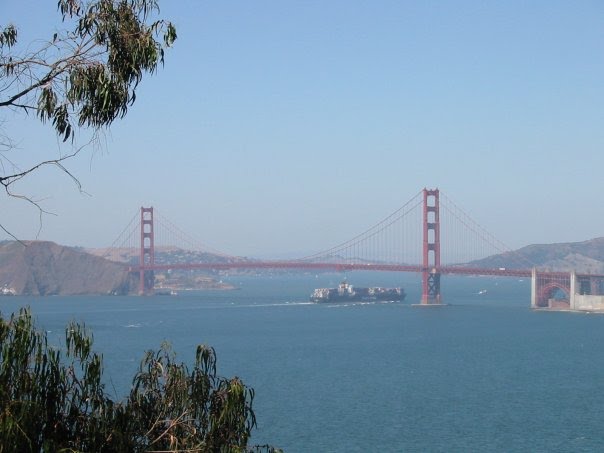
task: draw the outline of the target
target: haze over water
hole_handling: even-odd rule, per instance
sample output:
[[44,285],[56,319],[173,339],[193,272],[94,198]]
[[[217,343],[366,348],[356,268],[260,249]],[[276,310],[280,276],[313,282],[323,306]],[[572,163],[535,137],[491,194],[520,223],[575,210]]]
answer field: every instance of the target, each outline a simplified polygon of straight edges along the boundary
[[355,285],[404,285],[408,295],[405,303],[318,305],[307,303],[312,288],[336,285],[343,276],[335,274],[279,277],[232,277],[241,290],[226,292],[192,292],[173,297],[98,297],[2,298],[0,308],[4,315],[27,303],[52,340],[59,342],[68,319],[84,320],[94,333],[96,349],[104,353],[107,382],[119,399],[126,393],[144,349],[157,348],[164,339],[170,340],[180,359],[191,362],[196,344],[205,343],[217,348],[219,374],[239,377],[256,390],[255,408],[259,427],[253,434],[252,444],[270,443],[289,452],[356,451],[595,451],[604,449],[601,427],[604,404],[604,358],[600,351],[604,340],[604,317],[596,315],[532,312],[529,307],[530,282],[513,279],[468,278],[443,278],[443,295],[452,306],[437,308],[412,308],[410,304],[419,301],[419,276],[376,273],[350,273],[347,277]]
[[[513,249],[535,243],[581,241],[601,236],[604,211],[594,208],[594,198],[602,191],[604,76],[604,1],[413,2],[383,1],[281,2],[208,2],[160,1],[161,17],[175,22],[179,37],[158,74],[142,81],[128,116],[114,124],[99,153],[93,149],[67,165],[82,183],[83,194],[61,172],[45,171],[28,180],[18,190],[42,202],[43,209],[58,215],[45,216],[40,233],[39,211],[17,200],[4,199],[2,224],[21,239],[41,238],[72,246],[109,247],[140,206],[154,206],[181,229],[224,253],[252,257],[301,256],[331,247],[358,234],[399,206],[424,187],[442,189],[488,231]],[[43,160],[71,150],[69,141],[61,147],[49,124],[40,124],[36,115],[13,111],[3,118],[5,130],[20,148],[6,157],[24,169],[30,159]],[[55,1],[2,1],[2,24],[16,23],[23,46],[51,38],[61,24]]]

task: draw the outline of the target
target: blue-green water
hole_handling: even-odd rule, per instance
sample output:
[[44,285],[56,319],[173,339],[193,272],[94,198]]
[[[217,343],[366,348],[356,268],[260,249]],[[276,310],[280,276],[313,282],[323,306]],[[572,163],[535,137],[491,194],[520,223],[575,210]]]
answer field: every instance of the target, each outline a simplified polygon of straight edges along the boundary
[[340,275],[284,277],[235,277],[229,280],[242,287],[237,291],[184,293],[176,297],[100,297],[0,298],[0,309],[5,315],[23,305],[30,305],[41,326],[50,331],[50,337],[58,342],[68,319],[84,320],[94,333],[96,349],[104,353],[109,386],[119,398],[126,393],[144,349],[157,348],[163,340],[170,340],[182,360],[191,360],[196,343],[206,343],[216,347],[220,375],[240,377],[256,390],[255,408],[259,427],[253,434],[252,443],[270,443],[291,452],[410,451],[604,451],[604,316],[529,311],[530,282],[515,279],[443,278],[443,291],[448,307],[415,309],[409,305],[419,300],[419,278],[415,275],[354,273],[347,276],[354,285],[404,285],[408,294],[406,303],[315,305],[307,303],[309,293],[316,287],[337,285]]

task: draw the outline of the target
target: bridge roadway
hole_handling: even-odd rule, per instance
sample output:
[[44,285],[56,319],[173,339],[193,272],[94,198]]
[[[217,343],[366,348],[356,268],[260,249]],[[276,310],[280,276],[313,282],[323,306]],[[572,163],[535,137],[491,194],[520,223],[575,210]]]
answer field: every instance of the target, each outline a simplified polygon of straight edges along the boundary
[[[128,266],[128,272],[137,272],[149,270],[164,271],[177,269],[186,270],[198,269],[203,270],[255,269],[283,269],[351,271],[355,270],[372,271],[387,271],[420,273],[424,271],[424,267],[417,265],[377,264],[362,264],[318,262],[314,263],[298,261],[234,261],[236,262],[213,263],[169,264],[158,264],[143,266]],[[438,270],[439,274],[466,275],[502,276],[509,277],[531,277],[532,269],[480,268],[456,266],[441,266]],[[547,275],[556,276],[565,276],[569,273],[547,272]]]
[[[203,263],[157,264],[145,266],[136,265],[127,267],[128,272],[137,272],[149,270],[190,270],[194,269],[207,270],[252,269],[283,269],[351,271],[357,270],[370,271],[386,271],[420,273],[424,271],[424,267],[417,265],[340,263],[289,261],[237,261],[221,263]],[[531,278],[533,269],[493,268],[481,268],[450,265],[438,267],[439,274],[515,277]],[[569,277],[569,272],[538,271],[539,275],[551,277]],[[575,274],[579,277],[604,278],[604,274]],[[428,272],[437,270],[428,268]]]

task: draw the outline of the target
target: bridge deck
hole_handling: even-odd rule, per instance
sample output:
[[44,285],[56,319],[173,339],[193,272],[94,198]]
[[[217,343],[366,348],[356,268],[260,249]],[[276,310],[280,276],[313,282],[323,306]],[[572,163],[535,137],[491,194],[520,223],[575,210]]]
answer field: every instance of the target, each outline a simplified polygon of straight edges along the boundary
[[[418,265],[376,264],[332,263],[317,263],[290,261],[243,261],[239,262],[209,263],[171,264],[156,264],[148,266],[129,266],[127,271],[138,272],[142,270],[174,270],[178,269],[189,270],[195,269],[206,270],[253,269],[286,269],[351,271],[355,270],[372,271],[386,271],[420,273],[426,270],[442,274],[457,275],[473,275],[515,277],[531,277],[533,269],[494,268],[496,269],[455,266],[442,266],[437,269],[427,269]],[[540,275],[557,276],[567,276],[569,272],[560,272],[538,271]],[[578,277],[584,276],[604,278],[604,275],[596,274],[577,274]]]

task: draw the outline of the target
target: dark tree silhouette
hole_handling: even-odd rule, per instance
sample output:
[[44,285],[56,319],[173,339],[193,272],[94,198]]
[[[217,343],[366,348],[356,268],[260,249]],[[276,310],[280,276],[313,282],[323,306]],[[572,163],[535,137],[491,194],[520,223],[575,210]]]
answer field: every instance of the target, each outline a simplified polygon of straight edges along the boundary
[[[37,330],[28,309],[23,309],[8,320],[0,318],[0,439],[0,451],[38,452],[42,451],[135,452],[174,451],[201,452],[249,451],[248,442],[256,421],[252,406],[254,392],[237,377],[227,379],[217,375],[214,349],[201,345],[197,347],[194,366],[191,370],[184,363],[178,363],[169,345],[165,344],[157,351],[148,351],[133,379],[130,393],[124,401],[114,402],[104,390],[102,356],[92,351],[92,336],[82,324],[72,323],[66,327],[65,345],[49,345],[46,332]],[[252,449],[274,452],[274,448],[263,446]]]

